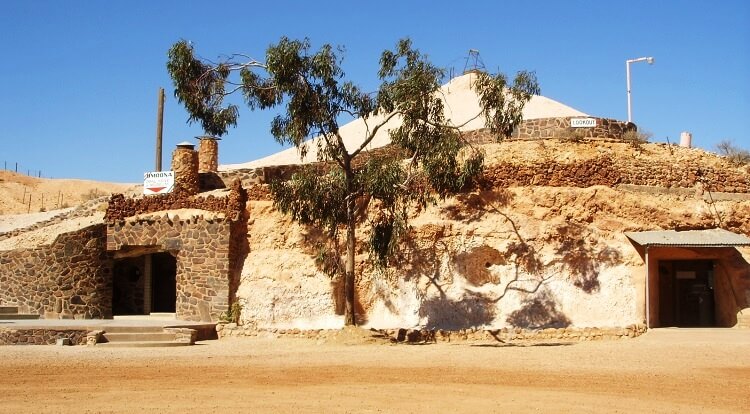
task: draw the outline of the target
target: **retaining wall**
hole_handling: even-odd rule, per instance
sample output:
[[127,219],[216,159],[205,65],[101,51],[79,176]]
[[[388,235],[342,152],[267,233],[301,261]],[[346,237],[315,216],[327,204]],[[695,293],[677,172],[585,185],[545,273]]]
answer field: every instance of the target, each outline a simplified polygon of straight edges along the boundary
[[17,306],[21,313],[38,314],[47,319],[111,318],[112,288],[112,280],[111,275],[112,261],[105,248],[106,233],[104,224],[87,227],[81,230],[62,234],[51,245],[28,249],[19,249],[0,252],[0,304]]
[[87,340],[88,330],[74,329],[22,329],[0,328],[0,345],[54,345],[58,339],[69,339],[71,345],[87,345]]

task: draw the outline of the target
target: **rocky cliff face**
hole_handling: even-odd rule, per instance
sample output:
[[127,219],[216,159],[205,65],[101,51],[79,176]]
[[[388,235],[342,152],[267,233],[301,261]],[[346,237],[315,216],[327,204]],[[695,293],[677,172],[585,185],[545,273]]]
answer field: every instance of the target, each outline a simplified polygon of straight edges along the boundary
[[[722,164],[722,160],[698,150],[671,149],[651,144],[638,150],[623,144],[570,144],[520,143],[489,146],[490,173],[512,162],[530,171],[543,160],[573,167],[582,160],[609,157],[620,167],[638,161],[639,165],[672,166],[673,181],[659,181],[655,184],[672,183],[670,188],[656,185],[623,185],[622,181],[601,185],[602,169],[569,168],[557,181],[542,180],[544,185],[525,182],[514,185],[510,182],[454,197],[413,215],[412,228],[393,266],[385,270],[373,268],[366,252],[367,233],[360,231],[357,267],[359,308],[362,323],[379,328],[423,326],[444,329],[516,326],[531,328],[575,326],[622,326],[643,322],[645,278],[643,260],[623,232],[660,229],[693,229],[723,227],[750,236],[750,198],[744,195],[711,193],[712,181],[681,177],[682,171],[710,171],[722,179],[721,188],[739,188],[747,182],[747,171]],[[320,233],[312,228],[301,227],[274,210],[271,201],[249,201],[248,236],[250,251],[246,259],[237,296],[243,306],[242,321],[262,327],[328,328],[340,326],[339,282],[321,271]],[[641,168],[637,172],[645,177],[659,176]],[[746,260],[750,260],[750,251],[743,251]]]

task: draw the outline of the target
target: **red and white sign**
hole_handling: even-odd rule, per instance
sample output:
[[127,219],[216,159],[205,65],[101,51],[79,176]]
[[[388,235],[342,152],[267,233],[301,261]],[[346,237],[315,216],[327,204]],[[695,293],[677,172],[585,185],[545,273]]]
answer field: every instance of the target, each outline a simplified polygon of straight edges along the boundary
[[145,195],[164,194],[169,193],[173,190],[174,184],[174,171],[162,171],[160,172],[148,172],[144,173],[144,185],[143,194]]

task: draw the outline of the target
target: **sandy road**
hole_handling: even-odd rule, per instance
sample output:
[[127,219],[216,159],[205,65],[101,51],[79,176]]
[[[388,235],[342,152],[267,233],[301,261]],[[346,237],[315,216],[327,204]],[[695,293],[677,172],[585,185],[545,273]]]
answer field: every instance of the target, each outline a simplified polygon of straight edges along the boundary
[[750,408],[750,330],[720,330],[658,330],[634,340],[547,345],[483,343],[442,343],[434,345],[346,344],[335,341],[323,343],[305,339],[229,339],[208,342],[192,347],[164,349],[115,349],[76,347],[0,346],[0,412],[159,412],[464,412],[748,412]]

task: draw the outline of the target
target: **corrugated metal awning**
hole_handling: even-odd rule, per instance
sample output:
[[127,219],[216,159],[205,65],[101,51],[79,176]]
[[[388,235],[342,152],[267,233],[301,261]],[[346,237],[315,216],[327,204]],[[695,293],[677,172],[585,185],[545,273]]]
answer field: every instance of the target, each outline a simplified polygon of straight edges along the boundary
[[750,246],[750,238],[743,235],[717,228],[715,229],[679,231],[672,230],[660,231],[626,232],[625,235],[634,242],[645,247],[719,247]]

